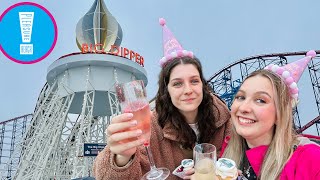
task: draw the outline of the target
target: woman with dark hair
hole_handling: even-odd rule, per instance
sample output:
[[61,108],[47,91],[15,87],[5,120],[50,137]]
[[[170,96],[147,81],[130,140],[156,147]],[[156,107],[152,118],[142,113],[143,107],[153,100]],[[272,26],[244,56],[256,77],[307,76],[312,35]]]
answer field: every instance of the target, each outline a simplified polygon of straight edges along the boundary
[[[182,147],[186,149],[192,149],[195,142],[200,143],[208,143],[212,140],[212,136],[216,136],[216,140],[223,138],[223,134],[215,135],[218,127],[226,122],[229,114],[224,104],[216,97],[210,91],[206,81],[203,76],[201,64],[197,58],[183,57],[174,60],[166,65],[161,72],[159,78],[159,89],[156,98],[156,111],[158,115],[158,122],[162,129],[168,124],[171,124],[173,129],[174,129],[181,140]],[[186,92],[182,89],[184,78],[191,81],[189,83],[193,86],[198,88],[199,92],[197,94],[199,98],[197,104],[194,104],[194,107],[185,107],[179,104],[179,98],[183,99],[184,98],[179,96]],[[225,111],[221,115],[219,109],[222,105]],[[226,118],[224,122],[222,122],[217,118],[225,116]],[[191,112],[183,112],[188,110],[192,108]],[[197,122],[197,129],[193,126]],[[196,135],[191,129],[195,129]],[[215,143],[218,148],[220,145]],[[194,75],[190,73],[194,71]],[[222,124],[217,124],[218,121]],[[212,108],[207,108],[212,106]]]
[[[152,113],[150,148],[151,148],[156,167],[166,167],[172,172],[181,164],[182,159],[193,159],[193,148],[196,143],[209,143],[214,144],[219,152],[223,143],[224,138],[228,135],[231,125],[229,122],[230,114],[225,104],[216,96],[211,93],[203,75],[201,64],[197,58],[193,56],[193,53],[182,49],[180,45],[175,39],[170,39],[171,44],[165,47],[165,57],[161,59],[160,63],[162,67],[159,77],[159,88],[156,97],[156,105],[155,112]],[[113,118],[111,123],[107,129],[108,144],[104,150],[97,156],[94,166],[94,174],[97,179],[140,179],[150,168],[146,152],[142,145],[145,140],[140,139],[123,144],[123,140],[141,136],[141,132],[122,133],[125,129],[136,125],[137,121],[132,118],[132,113],[124,113]],[[194,169],[186,172],[184,179],[189,179],[194,172]],[[171,174],[168,179],[180,179]],[[164,23],[162,23],[165,29]]]

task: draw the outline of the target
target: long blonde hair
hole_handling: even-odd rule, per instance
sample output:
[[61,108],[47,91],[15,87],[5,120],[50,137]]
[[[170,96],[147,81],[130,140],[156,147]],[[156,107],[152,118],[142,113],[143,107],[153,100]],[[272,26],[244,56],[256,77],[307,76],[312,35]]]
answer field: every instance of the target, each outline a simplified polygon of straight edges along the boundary
[[[296,134],[293,128],[291,97],[288,88],[281,78],[273,73],[267,70],[259,70],[250,74],[246,79],[256,76],[260,76],[268,78],[272,82],[273,90],[275,95],[274,101],[276,108],[276,118],[277,116],[276,124],[274,127],[274,133],[273,137],[266,154],[259,174],[256,175],[262,180],[273,179],[278,179],[283,169],[283,168],[293,152],[293,148],[292,147],[296,138]],[[242,137],[236,133],[234,126],[232,130],[231,138],[225,151],[223,156],[234,160],[239,168],[242,163],[242,160],[244,156],[246,145],[246,140]]]

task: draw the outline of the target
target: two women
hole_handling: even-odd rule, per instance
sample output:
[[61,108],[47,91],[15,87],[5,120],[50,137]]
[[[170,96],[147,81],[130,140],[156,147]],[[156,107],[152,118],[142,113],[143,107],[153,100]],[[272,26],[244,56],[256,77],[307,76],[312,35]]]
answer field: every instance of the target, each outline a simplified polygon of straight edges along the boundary
[[[161,65],[162,69],[159,76],[159,88],[156,97],[156,109],[152,114],[150,145],[156,167],[167,167],[171,172],[180,165],[183,159],[193,159],[192,149],[196,143],[213,143],[220,152],[224,139],[229,133],[231,125],[229,122],[230,114],[224,102],[210,92],[209,88],[204,78],[200,61],[190,52],[182,49],[182,47],[167,28],[163,19],[160,22],[164,29],[164,48],[165,56],[161,60]],[[140,179],[150,168],[146,152],[142,145],[145,139],[140,139],[141,131],[121,132],[130,127],[137,125],[137,120],[132,119],[132,114],[125,113],[113,118],[111,123],[107,129],[108,142],[106,147],[97,157],[94,164],[94,175],[97,180],[106,179],[114,180],[119,179]],[[126,143],[122,141],[134,137],[139,140]],[[168,179],[181,179],[171,174]],[[188,171],[186,178],[193,173],[193,171]]]

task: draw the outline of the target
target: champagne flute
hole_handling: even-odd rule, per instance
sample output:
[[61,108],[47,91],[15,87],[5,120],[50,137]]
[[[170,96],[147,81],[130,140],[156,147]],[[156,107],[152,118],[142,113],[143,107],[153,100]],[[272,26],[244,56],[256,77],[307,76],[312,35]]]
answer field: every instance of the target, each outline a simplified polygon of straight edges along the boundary
[[[144,179],[151,180],[164,180],[170,175],[170,171],[166,168],[156,168],[153,158],[151,150],[149,145],[150,141],[151,131],[151,115],[150,110],[149,103],[147,99],[146,92],[143,81],[141,80],[132,81],[127,83],[116,84],[116,91],[119,103],[120,103],[121,109],[123,113],[133,113],[133,119],[137,120],[138,124],[132,128],[128,128],[126,131],[141,129],[142,133],[141,137],[146,140],[143,144],[147,152],[148,157],[150,164],[150,171],[145,174],[141,179],[146,180]],[[136,138],[132,138],[121,142],[124,143],[132,141],[137,140]]]
[[208,180],[213,180],[217,179],[216,175],[215,174],[216,152],[216,148],[214,145],[206,143],[201,143],[203,144],[197,144],[194,148],[194,153],[193,151],[194,156],[195,168],[195,173],[194,175],[195,179]]

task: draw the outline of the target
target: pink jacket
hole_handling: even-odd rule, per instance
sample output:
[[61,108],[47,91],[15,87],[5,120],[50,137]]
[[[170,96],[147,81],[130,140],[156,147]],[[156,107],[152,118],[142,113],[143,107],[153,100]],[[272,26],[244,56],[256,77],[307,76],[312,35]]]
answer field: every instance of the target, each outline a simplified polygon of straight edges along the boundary
[[[320,146],[317,144],[312,142],[308,139],[303,137],[299,137],[300,142],[297,148],[294,152],[281,173],[280,178],[282,180],[320,180]],[[246,154],[251,165],[255,173],[259,176],[261,166],[263,162],[264,157],[268,149],[268,146],[260,146],[246,151]]]
[[280,179],[283,180],[320,180],[320,146],[314,143],[312,143],[304,138],[300,143],[298,147],[293,154],[285,166],[281,174]]

